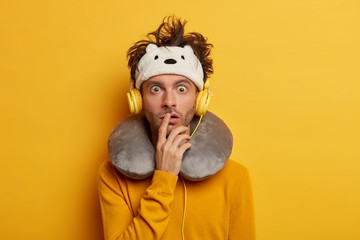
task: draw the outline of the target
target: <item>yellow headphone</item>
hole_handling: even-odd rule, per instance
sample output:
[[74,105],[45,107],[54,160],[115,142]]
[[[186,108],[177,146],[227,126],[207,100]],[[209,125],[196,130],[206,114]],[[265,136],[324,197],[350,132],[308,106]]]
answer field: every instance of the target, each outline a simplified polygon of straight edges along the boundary
[[[205,83],[204,86],[204,90],[201,90],[198,94],[196,101],[196,112],[195,114],[199,116],[203,116],[205,114],[210,101],[211,94],[210,93],[209,88],[210,84],[208,79]],[[132,83],[130,83],[130,86],[129,91],[127,94],[127,99],[129,107],[131,113],[137,114],[141,112],[143,106],[142,101],[142,97],[140,92],[137,88],[132,89]]]
[[139,90],[135,88],[134,89],[130,89],[132,88],[132,84],[130,82],[130,86],[129,91],[127,94],[127,100],[129,108],[131,113],[137,114],[141,112],[142,108],[142,98],[141,94]]
[[210,90],[209,92],[210,82],[208,78],[204,84],[204,90],[201,90],[198,94],[196,101],[196,113],[194,113],[198,116],[202,116],[205,115],[206,112],[210,101],[211,95]]

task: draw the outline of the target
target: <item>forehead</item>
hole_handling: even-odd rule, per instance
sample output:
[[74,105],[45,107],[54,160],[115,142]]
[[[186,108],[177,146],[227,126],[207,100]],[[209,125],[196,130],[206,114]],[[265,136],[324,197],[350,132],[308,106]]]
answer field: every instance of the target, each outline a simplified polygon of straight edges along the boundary
[[160,84],[164,86],[170,86],[175,85],[180,83],[187,84],[191,86],[196,88],[195,84],[188,78],[184,76],[180,75],[172,74],[160,74],[162,75],[157,75],[152,77],[143,83],[144,87],[145,86],[152,84]]

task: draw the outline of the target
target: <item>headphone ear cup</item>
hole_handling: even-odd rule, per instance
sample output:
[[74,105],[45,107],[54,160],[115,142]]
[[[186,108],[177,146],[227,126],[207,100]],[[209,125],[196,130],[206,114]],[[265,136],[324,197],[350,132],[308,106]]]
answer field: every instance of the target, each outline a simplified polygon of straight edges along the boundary
[[135,111],[134,102],[131,96],[131,94],[129,91],[127,94],[127,101],[130,112],[130,113],[134,113]]
[[131,113],[137,114],[141,112],[142,108],[142,97],[140,91],[137,89],[132,89],[128,94],[127,92],[127,97],[129,109]]
[[142,96],[140,92],[141,91],[137,89],[133,89],[133,93],[135,96],[136,101],[137,103],[137,107],[138,111],[135,113],[140,113],[142,111],[143,105]]
[[207,90],[203,90],[199,92],[196,101],[196,115],[201,116],[201,115],[205,115],[208,106],[210,101],[210,96]]

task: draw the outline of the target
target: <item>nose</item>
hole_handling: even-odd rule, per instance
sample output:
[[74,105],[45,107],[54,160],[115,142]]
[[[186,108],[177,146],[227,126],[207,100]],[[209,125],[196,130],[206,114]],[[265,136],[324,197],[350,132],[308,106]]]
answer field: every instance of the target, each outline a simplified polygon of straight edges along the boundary
[[176,106],[176,95],[170,91],[166,91],[163,96],[162,107],[163,108],[175,108]]

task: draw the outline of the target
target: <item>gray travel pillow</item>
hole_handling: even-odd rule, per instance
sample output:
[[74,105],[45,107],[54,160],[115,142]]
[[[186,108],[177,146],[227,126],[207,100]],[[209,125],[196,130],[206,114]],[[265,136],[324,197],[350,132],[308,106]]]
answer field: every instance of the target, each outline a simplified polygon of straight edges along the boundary
[[[110,159],[115,167],[126,176],[135,179],[143,179],[152,175],[155,169],[155,150],[151,140],[151,135],[149,126],[143,114],[137,114],[128,116],[115,127],[111,133],[108,140],[108,147]],[[188,180],[197,181],[205,179],[213,175],[223,168],[231,153],[233,144],[233,138],[229,129],[223,121],[211,112],[207,112],[204,116],[196,132],[190,141],[193,146],[184,153],[180,174]],[[190,125],[190,132],[192,133],[198,123],[199,117],[195,116]]]

